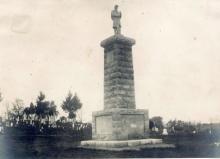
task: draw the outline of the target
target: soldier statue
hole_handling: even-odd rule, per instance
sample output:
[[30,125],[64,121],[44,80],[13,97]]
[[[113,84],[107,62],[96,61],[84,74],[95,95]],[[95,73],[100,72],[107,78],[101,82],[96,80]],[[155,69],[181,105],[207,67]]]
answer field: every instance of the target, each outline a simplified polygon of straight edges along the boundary
[[113,25],[114,33],[116,34],[120,34],[121,32],[121,25],[120,20],[122,15],[120,11],[118,11],[118,5],[115,5],[114,7],[114,11],[113,9],[111,13],[111,18],[113,21]]

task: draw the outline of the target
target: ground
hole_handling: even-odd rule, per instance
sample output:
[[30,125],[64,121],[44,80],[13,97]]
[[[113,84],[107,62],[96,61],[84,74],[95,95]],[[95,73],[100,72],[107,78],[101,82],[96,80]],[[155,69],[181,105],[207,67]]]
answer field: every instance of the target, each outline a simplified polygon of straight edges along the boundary
[[61,159],[74,158],[103,158],[110,157],[108,158],[119,157],[133,157],[137,158],[142,157],[140,158],[147,157],[220,157],[220,147],[213,143],[207,143],[206,139],[202,140],[198,138],[193,139],[189,137],[182,138],[182,140],[176,138],[172,140],[164,138],[164,141],[168,143],[176,143],[177,147],[174,149],[142,149],[138,151],[129,151],[129,150],[117,152],[116,151],[90,150],[79,148],[77,146],[79,143],[79,141],[75,141],[68,136],[64,137],[49,136],[38,136],[26,137],[22,136],[18,137],[7,137],[1,134],[0,139],[0,158],[7,159],[14,159],[14,158],[18,159],[23,158],[21,159],[32,158],[30,159],[37,158],[57,158]]

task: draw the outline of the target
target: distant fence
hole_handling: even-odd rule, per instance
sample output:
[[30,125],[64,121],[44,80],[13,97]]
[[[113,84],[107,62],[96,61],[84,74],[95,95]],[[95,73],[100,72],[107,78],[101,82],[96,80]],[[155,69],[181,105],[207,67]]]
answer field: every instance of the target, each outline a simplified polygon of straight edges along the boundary
[[39,126],[25,124],[16,126],[17,127],[5,127],[4,133],[5,135],[16,136],[39,136],[68,136],[76,140],[88,140],[92,138],[92,127],[90,123],[73,123],[75,124],[69,123],[64,123],[55,127],[51,127],[47,125],[43,125],[43,124]]

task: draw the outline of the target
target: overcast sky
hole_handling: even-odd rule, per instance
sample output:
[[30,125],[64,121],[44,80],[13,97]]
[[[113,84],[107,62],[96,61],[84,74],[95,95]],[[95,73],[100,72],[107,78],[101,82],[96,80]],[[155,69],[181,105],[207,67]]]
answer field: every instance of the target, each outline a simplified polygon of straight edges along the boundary
[[0,89],[5,99],[1,104],[0,113],[5,112],[5,105],[12,102],[16,98],[23,99],[26,105],[35,100],[40,91],[44,92],[49,100],[55,100],[60,110],[60,104],[70,90],[77,93],[83,104],[82,112],[84,121],[90,121],[92,111],[103,110],[103,50],[100,46],[100,42],[113,34],[112,23],[110,15],[115,3],[119,5],[119,9],[122,13],[122,34],[135,39],[137,43],[133,48],[135,79],[136,102],[137,108],[149,109],[150,117],[160,115],[166,120],[175,118],[185,120],[208,122],[213,121],[220,121],[220,0],[214,0],[112,0],[44,0],[40,1],[32,0],[0,0]]

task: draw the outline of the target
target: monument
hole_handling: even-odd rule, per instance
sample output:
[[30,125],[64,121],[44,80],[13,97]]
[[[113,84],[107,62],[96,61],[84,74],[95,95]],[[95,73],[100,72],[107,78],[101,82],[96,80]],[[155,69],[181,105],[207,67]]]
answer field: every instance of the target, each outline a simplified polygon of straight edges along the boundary
[[148,110],[142,109],[136,109],[135,96],[134,75],[132,53],[132,47],[135,43],[135,40],[127,37],[121,34],[121,25],[120,21],[122,14],[118,10],[117,4],[114,9],[111,13],[111,17],[113,21],[114,35],[102,41],[101,45],[104,49],[104,109],[101,111],[93,112],[92,119],[92,140],[86,141],[82,141],[80,146],[84,148],[100,149],[111,150],[128,150],[146,147],[152,148],[153,147],[162,148],[171,147],[174,145],[169,145],[163,144],[161,139],[149,139],[149,123]]
[[135,97],[134,76],[133,66],[132,51],[132,47],[135,43],[135,40],[127,37],[121,34],[121,25],[120,21],[122,14],[118,11],[118,7],[116,4],[114,9],[111,13],[111,17],[113,22],[114,35],[102,41],[101,45],[104,49],[104,111],[93,112],[92,129],[92,135],[93,139],[98,140],[124,140],[146,138],[148,135],[149,125],[148,110],[136,109]]

